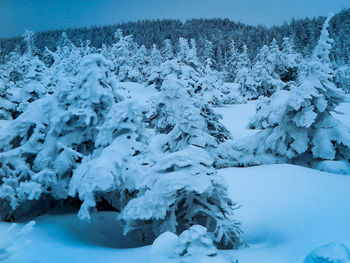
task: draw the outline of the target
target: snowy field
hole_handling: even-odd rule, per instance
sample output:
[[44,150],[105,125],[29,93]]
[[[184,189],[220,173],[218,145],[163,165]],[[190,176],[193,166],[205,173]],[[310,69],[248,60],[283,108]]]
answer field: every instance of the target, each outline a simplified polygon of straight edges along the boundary
[[[230,168],[218,170],[227,182],[232,200],[237,201],[242,207],[236,211],[237,220],[242,221],[243,237],[248,246],[235,250],[221,251],[222,256],[228,258],[235,257],[242,263],[302,263],[307,254],[315,248],[333,242],[338,242],[350,247],[350,176],[326,173],[312,169],[290,165],[267,165],[258,167],[242,168]],[[15,243],[13,256],[2,262],[7,263],[74,263],[78,262],[91,263],[132,263],[152,262],[151,255],[151,246],[139,247],[141,245],[129,239],[122,238],[122,231],[115,220],[116,214],[111,211],[95,214],[90,223],[80,221],[76,213],[43,215],[35,219],[36,223],[33,230]],[[234,138],[239,138],[256,132],[245,129],[248,121],[255,111],[255,102],[240,105],[232,105],[216,110],[224,116],[222,122],[231,132]],[[146,105],[152,96],[156,94],[155,90],[146,91],[143,85],[133,85],[129,83],[123,86],[122,95],[132,97],[140,103]],[[337,117],[350,126],[350,104],[343,104],[338,109],[346,114]],[[1,222],[0,227],[0,238],[6,232],[11,224]],[[26,240],[31,240],[27,245]]]

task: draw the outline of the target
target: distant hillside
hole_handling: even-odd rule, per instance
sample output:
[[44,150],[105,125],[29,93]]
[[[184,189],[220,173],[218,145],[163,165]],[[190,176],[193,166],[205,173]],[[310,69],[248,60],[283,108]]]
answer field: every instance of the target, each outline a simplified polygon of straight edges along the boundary
[[[204,45],[206,38],[214,44],[215,58],[219,65],[224,59],[230,43],[233,39],[240,50],[243,45],[247,45],[250,57],[253,58],[262,45],[270,43],[273,38],[276,38],[277,42],[281,44],[283,37],[292,37],[297,50],[307,56],[315,45],[320,33],[325,17],[320,16],[312,19],[307,18],[303,19],[294,20],[281,26],[275,26],[268,28],[261,26],[252,26],[239,23],[226,19],[194,19],[188,20],[184,23],[178,20],[149,20],[134,22],[123,23],[114,25],[77,28],[62,30],[56,30],[38,33],[36,35],[35,44],[41,53],[46,46],[53,51],[56,47],[62,32],[65,31],[74,44],[79,45],[83,41],[89,40],[92,47],[100,48],[103,44],[110,45],[113,41],[115,31],[120,27],[126,35],[131,34],[137,43],[149,47],[153,44],[161,45],[165,39],[169,39],[175,44],[180,36],[187,38],[195,38],[199,55],[201,57],[201,49]],[[331,56],[332,60],[338,63],[350,63],[350,9],[346,9],[336,14],[331,21],[331,37],[335,40]],[[4,39],[0,40],[0,55],[2,58],[9,52],[15,49],[23,50],[24,44],[21,38]]]

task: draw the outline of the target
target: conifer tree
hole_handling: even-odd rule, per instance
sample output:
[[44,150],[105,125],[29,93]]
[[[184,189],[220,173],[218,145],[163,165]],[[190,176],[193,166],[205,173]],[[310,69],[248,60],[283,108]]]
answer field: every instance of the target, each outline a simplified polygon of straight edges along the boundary
[[201,114],[202,109],[188,91],[192,88],[174,74],[169,74],[164,80],[161,87],[161,95],[155,115],[152,120],[156,131],[159,135],[155,139],[152,147],[157,161],[150,173],[141,181],[145,182],[145,190],[140,192],[137,197],[131,200],[122,212],[121,217],[125,224],[127,230],[141,229],[150,223],[157,236],[166,231],[180,233],[194,224],[206,225],[213,238],[220,247],[237,247],[241,242],[239,224],[233,219],[233,213],[236,206],[228,198],[226,188],[213,167],[213,161],[207,151],[217,145],[224,133],[210,127],[221,127],[217,120]]
[[329,56],[333,40],[329,36],[328,28],[331,17],[330,15],[325,22],[317,45],[314,50],[312,57],[307,63],[300,75],[297,85],[290,88],[290,90],[281,90],[272,95],[271,98],[262,100],[259,105],[257,113],[251,122],[251,127],[262,129],[264,130],[258,134],[258,140],[264,142],[263,144],[257,144],[265,151],[283,157],[294,162],[304,164],[309,166],[320,160],[349,160],[350,154],[350,130],[331,114],[339,104],[346,101],[346,98],[341,90],[337,88],[333,82],[333,72],[331,68],[330,60]]
[[26,211],[36,204],[40,205],[42,210],[54,200],[67,200],[68,186],[74,169],[78,167],[83,158],[93,153],[96,148],[95,143],[97,139],[99,127],[105,123],[111,108],[119,99],[118,95],[114,93],[113,80],[108,70],[109,62],[101,55],[95,54],[84,57],[79,67],[75,82],[69,83],[65,81],[58,84],[54,94],[47,94],[43,97],[30,103],[23,113],[14,120],[1,120],[0,131],[0,172],[2,176],[0,191],[0,200],[1,214],[9,218],[14,217]]
[[258,97],[257,88],[257,84],[254,78],[252,73],[251,62],[248,56],[247,48],[245,45],[243,48],[243,52],[238,56],[237,61],[237,73],[235,79],[235,83],[239,84],[238,85],[238,89],[241,95],[246,99],[252,99]]
[[284,84],[280,79],[279,75],[276,72],[277,63],[278,61],[279,51],[274,41],[273,41],[271,47],[264,45],[259,52],[256,58],[256,60],[252,68],[252,75],[256,84],[256,93],[255,98],[262,95],[268,97],[272,95],[276,91],[283,88]]
[[[238,52],[234,41],[232,40],[229,47],[229,53],[225,67],[226,79],[231,82],[232,82],[235,80],[238,68]],[[242,51],[245,52],[246,52],[246,50]]]
[[165,41],[164,39],[164,44],[162,50],[162,54],[163,58],[167,59],[165,60],[170,60],[174,58],[174,55],[173,44],[172,44],[170,39],[166,39]]

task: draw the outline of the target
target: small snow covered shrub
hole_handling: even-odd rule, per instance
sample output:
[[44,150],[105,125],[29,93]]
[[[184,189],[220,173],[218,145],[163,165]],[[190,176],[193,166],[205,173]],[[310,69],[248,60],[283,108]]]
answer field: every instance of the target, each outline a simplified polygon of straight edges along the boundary
[[344,244],[336,243],[331,243],[317,248],[310,252],[311,253],[307,256],[303,262],[304,263],[349,263],[350,261],[350,251]]
[[217,250],[207,232],[205,227],[198,225],[193,225],[190,229],[183,232],[178,236],[170,232],[166,232],[159,236],[153,243],[151,253],[151,263],[172,262],[181,262],[186,263],[195,262],[218,263],[236,263],[236,260],[228,260],[219,255]]
[[320,39],[314,51],[312,59],[308,62],[298,81],[297,85],[293,86],[288,90],[280,90],[276,92],[269,98],[262,98],[257,105],[257,112],[250,123],[250,128],[263,129],[257,136],[255,152],[263,151],[284,158],[293,162],[306,165],[311,166],[314,161],[325,160],[344,160],[348,161],[350,158],[350,131],[348,127],[343,124],[331,114],[340,103],[347,101],[346,97],[342,91],[332,82],[333,77],[330,65],[329,54],[331,47],[332,40],[329,38],[327,29],[330,18],[330,16],[324,24]]
[[3,234],[2,235],[0,239],[0,260],[4,260],[9,258],[15,252],[19,250],[24,246],[23,241],[20,240],[23,236],[32,230],[35,223],[33,220],[21,228],[19,228],[17,224],[11,224],[11,225],[7,231]]

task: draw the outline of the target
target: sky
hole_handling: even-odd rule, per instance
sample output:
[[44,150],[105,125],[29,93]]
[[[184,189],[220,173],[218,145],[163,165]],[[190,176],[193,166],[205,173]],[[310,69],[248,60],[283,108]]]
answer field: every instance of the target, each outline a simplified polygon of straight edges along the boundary
[[217,17],[226,18],[244,23],[253,25],[262,24],[268,26],[282,24],[286,21],[290,21],[292,17],[299,18],[326,15],[331,12],[335,13],[344,8],[350,8],[350,0],[0,0],[0,38],[9,37],[20,35],[26,30],[31,30],[37,32],[55,29],[61,29],[85,26],[114,24],[116,23],[146,19],[173,18],[184,20],[191,18],[210,18]]

